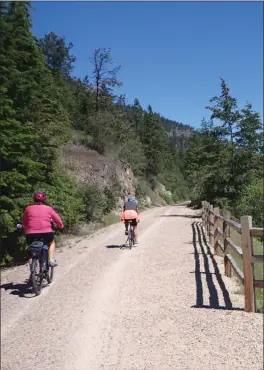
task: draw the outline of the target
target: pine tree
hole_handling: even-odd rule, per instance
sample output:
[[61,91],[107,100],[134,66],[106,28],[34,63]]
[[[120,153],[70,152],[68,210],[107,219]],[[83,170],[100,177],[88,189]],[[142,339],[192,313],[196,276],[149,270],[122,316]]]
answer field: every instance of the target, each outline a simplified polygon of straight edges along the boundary
[[93,87],[95,94],[95,112],[98,113],[100,109],[107,109],[112,102],[113,104],[113,98],[115,98],[112,94],[112,89],[117,86],[122,86],[122,82],[118,78],[118,73],[121,67],[122,66],[118,66],[111,69],[113,62],[110,49],[100,48],[94,50],[91,60],[93,68]]
[[43,39],[42,37],[38,42],[45,56],[45,60],[46,66],[56,73],[59,73],[64,76],[69,76],[73,69],[73,64],[77,58],[70,54],[70,50],[72,49],[73,45],[72,43],[66,44],[65,38],[57,36],[54,32],[49,32],[51,33],[45,35]]
[[262,177],[263,175],[262,167],[263,155],[261,155],[263,146],[263,135],[261,131],[262,127],[262,123],[260,117],[260,115],[252,110],[252,104],[248,103],[245,108],[241,110],[241,118],[237,124],[237,130],[235,138],[236,140],[236,151],[235,156],[237,172],[236,177],[239,189],[237,190],[241,191],[242,186],[246,181],[248,183],[253,176]]
[[219,119],[222,123],[222,134],[224,138],[228,138],[233,146],[234,144],[235,130],[235,126],[240,118],[241,116],[237,106],[237,100],[230,95],[230,91],[225,81],[221,77],[221,93],[220,97],[215,96],[209,101],[215,105],[211,106],[207,106],[206,109],[208,109],[212,112],[211,119]]
[[[31,25],[30,18],[30,4],[26,2],[13,2],[6,4],[1,4],[1,56],[2,60],[1,67],[1,96],[0,123],[1,147],[0,151],[1,171],[1,195],[0,202],[1,212],[0,229],[1,239],[9,239],[2,245],[5,250],[17,223],[21,217],[21,213],[31,197],[32,192],[36,188],[38,183],[53,182],[53,171],[56,161],[57,135],[67,128],[67,118],[60,106],[58,99],[54,98],[56,94],[51,76],[44,63],[44,57],[30,30]],[[56,117],[60,118],[56,122]]]
[[161,123],[155,116],[150,105],[149,104],[147,112],[144,115],[144,119],[141,126],[139,130],[140,134],[140,139],[143,145],[144,149],[145,156],[147,161],[147,167],[146,171],[148,176],[152,175],[156,175],[161,172],[162,172],[163,166],[167,159],[168,153],[167,137],[164,131]]
[[[22,196],[29,193],[36,182],[43,179],[42,173],[44,165],[38,162],[34,159],[34,147],[37,136],[32,131],[32,126],[26,122],[20,120],[21,117],[15,96],[22,95],[20,90],[21,86],[17,78],[19,70],[18,59],[15,60],[16,50],[15,30],[16,26],[14,20],[15,7],[17,4],[11,3],[8,8],[6,4],[2,4],[1,15],[1,57],[3,62],[1,66],[3,72],[1,75],[0,135],[1,141],[0,157],[1,169],[1,191],[0,206],[1,210],[0,231],[1,238],[6,236],[7,234],[15,229],[15,224],[19,217],[20,209],[18,205]],[[18,87],[14,82],[18,81]],[[21,3],[18,8],[21,10]],[[13,42],[9,41],[14,37]],[[10,13],[12,16],[10,20]],[[25,4],[25,10],[27,5]]]

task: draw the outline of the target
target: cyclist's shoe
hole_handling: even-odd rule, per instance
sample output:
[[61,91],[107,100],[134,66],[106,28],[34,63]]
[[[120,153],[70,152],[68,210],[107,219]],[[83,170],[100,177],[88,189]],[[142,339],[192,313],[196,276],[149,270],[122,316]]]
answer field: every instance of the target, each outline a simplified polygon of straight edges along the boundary
[[128,231],[125,231],[125,235],[128,235]]
[[51,259],[49,262],[49,266],[51,267],[55,267],[58,266],[58,265],[55,259]]
[[134,241],[135,246],[137,243],[138,245],[138,241]]

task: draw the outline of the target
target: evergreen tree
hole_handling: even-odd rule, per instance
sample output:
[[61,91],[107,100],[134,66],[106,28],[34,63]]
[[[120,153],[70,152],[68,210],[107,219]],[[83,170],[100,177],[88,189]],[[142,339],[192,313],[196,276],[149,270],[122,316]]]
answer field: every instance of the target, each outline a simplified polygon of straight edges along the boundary
[[73,45],[72,43],[66,44],[65,38],[57,36],[54,32],[49,32],[51,33],[45,35],[44,38],[39,39],[39,44],[45,56],[45,60],[46,66],[56,73],[60,72],[59,73],[64,76],[69,76],[73,69],[73,64],[77,58],[70,54],[70,50],[72,49]]
[[[1,73],[1,94],[0,123],[1,147],[0,152],[1,174],[1,192],[0,205],[1,211],[0,230],[1,238],[5,237],[15,229],[16,222],[19,218],[21,198],[25,195],[29,194],[35,184],[39,181],[43,179],[43,170],[45,165],[37,161],[35,155],[35,141],[38,137],[32,129],[32,124],[25,119],[25,110],[21,113],[22,102],[18,103],[18,97],[24,98],[22,93],[23,87],[28,92],[28,86],[24,80],[25,62],[24,55],[19,49],[19,43],[16,37],[23,38],[24,34],[23,29],[21,25],[24,20],[24,26],[27,31],[30,22],[26,22],[28,14],[28,9],[29,5],[26,3],[9,3],[9,5],[3,3],[1,11],[1,55],[3,63],[1,66],[3,73]],[[23,57],[20,66],[19,54]],[[22,34],[17,33],[17,26]],[[21,79],[19,79],[20,69],[21,67]],[[25,100],[28,102],[26,94]]]
[[222,124],[217,126],[210,122],[202,121],[201,130],[193,134],[188,143],[188,149],[184,157],[185,173],[193,190],[193,198],[197,203],[204,199],[223,207],[234,207],[235,213],[242,209],[239,205],[242,198],[246,199],[250,199],[250,194],[244,195],[251,189],[256,189],[255,185],[251,188],[251,184],[256,184],[258,178],[262,177],[263,149],[263,137],[260,131],[262,126],[259,114],[253,111],[251,104],[247,104],[245,108],[240,111],[237,107],[237,103],[235,99],[230,96],[226,83],[222,80],[221,86],[222,90],[221,96],[210,100],[217,103],[212,107],[206,107],[213,111],[212,118],[217,118]]
[[139,130],[140,135],[140,139],[143,145],[145,155],[147,163],[146,171],[148,176],[152,175],[156,175],[162,171],[163,163],[167,160],[168,148],[166,145],[167,137],[163,129],[161,122],[157,119],[153,113],[151,106],[149,104],[147,111],[144,115],[144,119],[141,126]]
[[221,131],[224,138],[226,138],[230,140],[232,146],[234,145],[235,127],[237,123],[241,116],[237,106],[237,100],[230,95],[229,91],[230,91],[225,81],[221,77],[221,93],[220,97],[215,96],[211,100],[210,98],[210,102],[215,104],[212,106],[207,106],[206,109],[208,109],[212,112],[211,119],[219,119],[222,123]]
[[235,154],[236,168],[236,177],[237,189],[240,193],[244,185],[249,183],[252,179],[252,176],[263,178],[263,155],[261,155],[263,143],[262,140],[263,134],[261,133],[262,123],[260,117],[260,115],[252,110],[252,106],[249,102],[241,112],[241,118],[237,124],[237,130],[235,138],[236,140],[236,150]]
[[[0,231],[2,239],[6,239],[13,232],[24,208],[29,200],[38,183],[54,182],[53,170],[57,159],[56,150],[58,143],[62,138],[57,139],[67,125],[67,120],[56,97],[56,92],[52,79],[44,64],[44,57],[30,30],[31,25],[30,16],[30,2],[14,2],[2,5],[1,20],[1,52],[3,73],[1,75],[1,104],[0,113],[1,149],[0,153],[1,167],[1,197],[0,201],[1,211]],[[56,116],[63,120],[63,125],[56,121]],[[2,244],[3,249],[7,248],[7,241]]]

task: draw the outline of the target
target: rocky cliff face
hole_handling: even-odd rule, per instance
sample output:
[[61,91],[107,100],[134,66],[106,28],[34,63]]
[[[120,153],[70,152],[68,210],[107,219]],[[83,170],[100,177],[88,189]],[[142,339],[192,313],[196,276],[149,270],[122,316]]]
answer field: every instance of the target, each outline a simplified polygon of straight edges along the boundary
[[[63,148],[60,159],[62,167],[65,168],[70,175],[79,185],[94,186],[102,190],[107,189],[105,188],[111,189],[118,184],[121,190],[120,192],[120,196],[117,201],[116,208],[118,211],[122,206],[124,201],[130,190],[135,189],[138,183],[130,167],[125,163],[119,160],[102,156],[96,151],[87,149],[84,145],[70,143]],[[157,205],[162,205],[166,204],[163,198],[163,194],[169,195],[164,186],[158,183],[157,189],[152,190],[145,185],[146,193],[141,202],[144,207],[148,207],[154,204]]]
[[61,161],[62,166],[70,173],[70,175],[76,179],[78,184],[85,185],[91,185],[101,189],[110,188],[116,184],[120,185],[124,196],[128,194],[129,190],[135,187],[136,181],[132,171],[126,164],[120,161],[105,157],[93,150],[88,149],[82,145],[76,144],[69,144],[62,150]]

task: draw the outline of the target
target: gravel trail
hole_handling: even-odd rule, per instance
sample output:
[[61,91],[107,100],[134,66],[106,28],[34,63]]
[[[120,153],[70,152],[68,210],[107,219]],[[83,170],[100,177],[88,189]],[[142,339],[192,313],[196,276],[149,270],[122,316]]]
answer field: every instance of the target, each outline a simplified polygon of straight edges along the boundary
[[214,256],[204,237],[197,212],[182,206],[171,206],[148,210],[143,214],[139,228],[140,234],[140,245],[131,250],[118,248],[125,242],[124,230],[121,223],[98,232],[91,237],[80,238],[77,243],[69,245],[56,255],[60,265],[56,268],[54,282],[43,290],[41,296],[32,298],[32,294],[26,291],[21,295],[28,269],[24,265],[1,274],[1,370],[25,370],[30,368],[44,370],[165,370],[169,369],[178,370],[239,370],[244,369],[263,370],[263,318],[261,314],[248,314],[243,311],[243,296],[237,294],[238,288],[235,281],[224,276],[222,258]]

